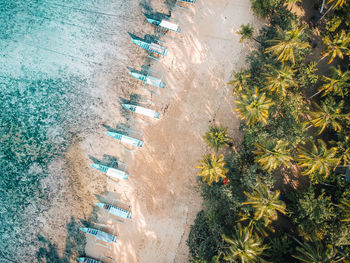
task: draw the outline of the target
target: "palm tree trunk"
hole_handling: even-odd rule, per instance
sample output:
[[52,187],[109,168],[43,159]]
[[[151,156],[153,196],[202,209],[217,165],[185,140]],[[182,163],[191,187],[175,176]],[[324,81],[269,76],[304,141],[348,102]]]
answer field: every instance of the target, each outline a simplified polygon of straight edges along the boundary
[[252,38],[253,40],[260,44],[262,44],[262,42],[253,37]]
[[316,23],[317,24],[332,10],[334,6],[334,4],[328,9],[327,10],[322,16]]
[[320,13],[322,13],[325,5],[325,1],[327,0],[323,0],[320,11]]
[[[290,12],[292,10],[297,0],[294,0],[294,1],[291,6],[290,8]],[[324,1],[325,1],[326,0],[324,0]]]
[[308,100],[312,98],[322,92],[322,90],[321,90],[317,92],[308,98],[306,99]]
[[320,63],[323,59],[327,57],[327,55],[326,55],[322,57],[318,60],[317,64],[318,63]]

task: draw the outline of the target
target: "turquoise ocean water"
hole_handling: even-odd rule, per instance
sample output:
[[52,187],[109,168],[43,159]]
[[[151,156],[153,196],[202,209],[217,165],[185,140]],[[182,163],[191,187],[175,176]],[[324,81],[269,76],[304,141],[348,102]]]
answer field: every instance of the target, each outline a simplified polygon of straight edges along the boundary
[[[33,217],[43,209],[49,207],[50,192],[42,185],[41,180],[48,176],[48,166],[51,161],[61,155],[69,145],[72,138],[88,132],[91,127],[97,123],[95,113],[90,107],[93,95],[98,88],[94,82],[94,75],[104,67],[104,63],[118,58],[118,40],[121,27],[130,19],[132,10],[137,1],[111,0],[0,0],[0,262],[9,262],[1,256],[14,259],[16,263],[27,256],[37,254],[30,245],[38,239],[27,229],[34,224],[29,217]],[[33,257],[29,262],[37,262]],[[33,227],[43,227],[39,224]]]

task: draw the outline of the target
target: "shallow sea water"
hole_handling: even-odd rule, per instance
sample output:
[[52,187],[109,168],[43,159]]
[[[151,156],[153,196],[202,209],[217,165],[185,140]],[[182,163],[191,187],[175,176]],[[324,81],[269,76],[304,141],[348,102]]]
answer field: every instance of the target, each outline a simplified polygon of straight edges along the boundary
[[[51,192],[41,184],[49,175],[48,166],[50,162],[64,153],[73,138],[81,136],[97,123],[96,111],[90,106],[98,89],[94,80],[95,74],[109,61],[117,59],[121,52],[117,49],[121,29],[125,21],[131,19],[132,9],[140,1],[108,0],[29,0],[25,1],[15,0],[0,0],[0,262],[7,262],[10,257],[15,263],[29,257],[31,262],[38,262],[38,251],[33,251],[32,245],[40,238],[29,230],[34,227],[41,228],[40,224],[33,225],[32,219],[44,209],[49,207]],[[52,260],[52,262],[67,262],[64,260]]]

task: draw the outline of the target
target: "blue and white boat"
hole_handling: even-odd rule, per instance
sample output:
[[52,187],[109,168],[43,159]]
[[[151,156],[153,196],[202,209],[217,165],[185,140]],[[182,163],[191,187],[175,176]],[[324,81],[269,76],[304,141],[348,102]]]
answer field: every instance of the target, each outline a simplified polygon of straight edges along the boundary
[[124,171],[123,171],[119,169],[114,168],[99,164],[94,163],[90,165],[92,166],[92,167],[100,171],[105,173],[108,176],[117,179],[121,179],[128,180],[129,174]]
[[85,257],[81,257],[77,258],[78,263],[79,262],[88,263],[102,263],[102,262],[91,258]]
[[103,203],[97,203],[96,205],[101,208],[106,210],[111,214],[118,217],[125,219],[132,219],[132,212],[130,211],[125,210],[119,207],[114,206],[109,204]]
[[141,73],[134,70],[130,70],[129,73],[130,75],[139,80],[140,80],[145,83],[159,88],[165,88],[166,84],[160,79],[152,76]]
[[196,0],[178,0],[176,1],[185,2],[192,3],[196,3]]
[[157,119],[159,119],[159,113],[153,110],[145,108],[145,107],[138,106],[130,104],[122,104],[122,106],[126,109],[139,114],[150,117]]
[[97,239],[108,243],[115,242],[116,244],[117,240],[117,237],[113,235],[103,231],[91,228],[80,228],[80,230],[88,234],[93,236]]
[[167,55],[168,51],[165,47],[160,45],[153,42],[151,43],[147,42],[144,40],[137,38],[133,36],[132,35],[132,40],[135,44],[148,51],[159,54],[165,56]]
[[127,144],[139,147],[142,147],[143,145],[143,141],[140,140],[132,137],[127,136],[117,132],[111,132],[109,131],[105,133],[107,134],[107,135],[122,142],[127,143]]
[[151,24],[169,30],[176,32],[181,32],[181,28],[178,25],[167,20],[161,19],[157,19],[147,15],[144,16],[146,16],[146,20]]

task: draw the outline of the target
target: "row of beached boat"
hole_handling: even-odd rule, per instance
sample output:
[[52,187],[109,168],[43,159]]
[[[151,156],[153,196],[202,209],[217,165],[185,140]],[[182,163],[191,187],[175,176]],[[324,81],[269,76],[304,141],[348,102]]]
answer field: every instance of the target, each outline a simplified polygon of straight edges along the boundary
[[[168,54],[168,50],[163,46],[155,42],[148,42],[131,34],[132,42],[149,52],[150,52],[165,56]],[[96,206],[106,211],[111,215],[117,218],[120,218],[124,220],[132,219],[132,212],[117,206],[105,203],[97,203]],[[123,170],[96,163],[91,164],[91,166],[96,169],[104,173],[109,177],[120,180],[128,180],[129,174]],[[97,240],[108,243],[116,243],[118,238],[119,237],[96,228],[80,228],[80,230],[87,234],[93,236]],[[143,82],[143,83],[151,85],[158,88],[165,88],[166,84],[160,79],[156,77],[148,75],[136,70],[130,69],[129,74],[133,77]],[[149,15],[145,15],[147,21],[151,24],[161,28],[179,33],[182,29],[178,25],[166,19],[158,19]],[[159,113],[153,110],[138,105],[130,104],[122,104],[122,107],[135,113],[155,119],[159,119]],[[144,142],[140,140],[118,132],[107,131],[106,134],[111,137],[121,142],[137,147],[143,147]],[[102,263],[102,261],[86,257],[80,257],[76,259],[80,262],[89,263]],[[197,0],[175,0],[182,2],[195,3]]]

